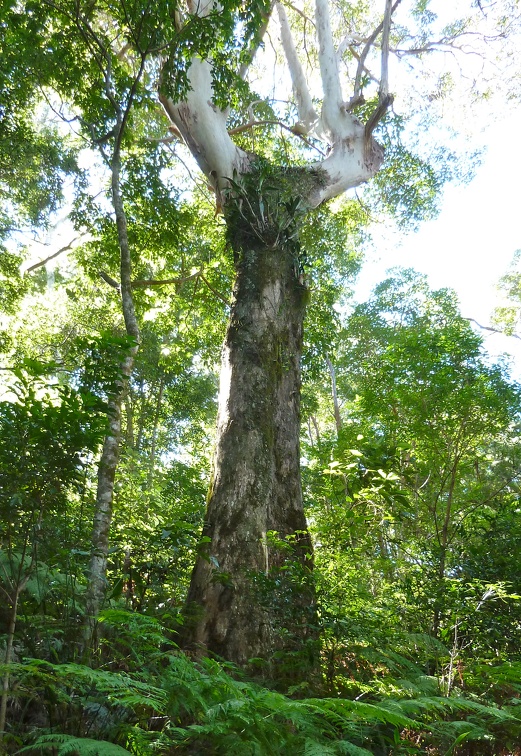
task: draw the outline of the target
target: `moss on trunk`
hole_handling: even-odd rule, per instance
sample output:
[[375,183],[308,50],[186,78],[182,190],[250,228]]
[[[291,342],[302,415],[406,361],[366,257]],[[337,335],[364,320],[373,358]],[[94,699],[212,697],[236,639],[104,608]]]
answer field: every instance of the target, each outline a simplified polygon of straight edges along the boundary
[[[230,321],[223,351],[217,444],[201,552],[193,573],[188,597],[191,619],[186,630],[186,645],[218,655],[243,666],[256,657],[272,662],[285,656],[282,652],[303,653],[309,671],[308,651],[314,638],[314,599],[311,576],[312,550],[303,509],[300,473],[300,364],[306,292],[298,243],[298,218],[306,209],[295,192],[296,174],[268,174],[265,168],[234,183],[225,201],[229,241],[234,253],[237,275]],[[272,667],[269,674],[279,676]]]

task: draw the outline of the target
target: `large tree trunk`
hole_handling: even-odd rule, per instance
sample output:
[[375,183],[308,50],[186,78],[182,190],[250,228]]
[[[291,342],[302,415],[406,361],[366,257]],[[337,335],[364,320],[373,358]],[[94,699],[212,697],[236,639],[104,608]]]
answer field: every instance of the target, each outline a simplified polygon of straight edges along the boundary
[[[363,59],[352,99],[347,102],[342,92],[337,51],[334,45],[327,0],[316,0],[316,28],[323,97],[320,116],[315,110],[284,9],[279,7],[281,38],[295,94],[299,119],[294,133],[316,135],[327,142],[323,161],[292,169],[269,169],[263,178],[260,159],[236,145],[227,130],[227,112],[215,104],[212,64],[195,56],[188,71],[189,86],[182,103],[168,97],[169,71],[176,69],[174,59],[164,69],[160,102],[216,192],[218,205],[225,208],[230,242],[236,256],[237,277],[234,302],[223,354],[217,447],[200,556],[193,573],[187,602],[197,609],[184,633],[187,644],[243,665],[253,657],[269,657],[280,650],[306,649],[314,619],[314,601],[309,572],[312,562],[310,541],[303,512],[299,464],[300,358],[305,289],[299,267],[295,217],[373,177],[382,164],[383,151],[371,134],[391,101],[387,91],[387,76],[382,76],[377,106],[365,126],[350,111],[361,99],[360,79]],[[203,19],[219,6],[212,0],[188,6]],[[275,530],[280,542],[268,535]]]
[[234,251],[237,275],[230,321],[224,345],[220,389],[217,445],[203,536],[202,552],[194,568],[188,599],[192,619],[185,636],[189,644],[205,652],[211,652],[243,666],[253,657],[269,658],[273,652],[301,647],[312,634],[314,603],[311,585],[312,549],[303,510],[299,453],[302,326],[307,292],[299,270],[297,243],[283,240],[271,223],[264,224],[263,233],[257,233],[240,213],[227,211],[229,238]]

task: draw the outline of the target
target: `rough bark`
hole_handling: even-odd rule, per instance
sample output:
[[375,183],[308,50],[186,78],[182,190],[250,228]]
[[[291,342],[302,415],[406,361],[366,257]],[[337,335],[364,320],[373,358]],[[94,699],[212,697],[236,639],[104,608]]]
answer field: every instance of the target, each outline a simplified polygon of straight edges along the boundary
[[[312,634],[309,621],[313,614],[313,592],[308,588],[312,549],[303,510],[300,474],[300,366],[305,290],[299,276],[296,244],[275,242],[267,225],[263,234],[253,231],[239,214],[228,213],[229,235],[235,255],[237,277],[230,320],[223,350],[219,404],[217,443],[203,535],[208,539],[194,569],[187,601],[193,615],[184,640],[193,648],[214,653],[243,666],[253,657],[269,657],[276,651],[304,643]],[[290,573],[298,573],[299,586],[291,586]],[[289,536],[290,547],[281,543]],[[278,538],[269,537],[274,530]]]

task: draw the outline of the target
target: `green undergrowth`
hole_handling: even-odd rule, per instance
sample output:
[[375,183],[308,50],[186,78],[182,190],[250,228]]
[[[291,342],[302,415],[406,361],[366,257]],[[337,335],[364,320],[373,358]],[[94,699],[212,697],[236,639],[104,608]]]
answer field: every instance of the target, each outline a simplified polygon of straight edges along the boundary
[[310,691],[304,683],[283,694],[245,679],[235,667],[207,658],[195,662],[168,641],[158,621],[119,610],[106,612],[102,617],[108,661],[94,669],[77,663],[56,664],[31,658],[11,664],[10,721],[6,744],[7,752],[73,754],[80,756],[167,754],[223,754],[309,756],[348,754],[355,756],[397,754],[513,754],[521,736],[521,718],[517,717],[518,665],[476,666],[475,675],[496,691],[496,701],[456,690],[442,696],[438,680],[423,673],[412,661],[397,654],[386,665],[382,656],[372,684],[368,678],[363,691],[354,696],[328,694],[325,682],[322,690]]

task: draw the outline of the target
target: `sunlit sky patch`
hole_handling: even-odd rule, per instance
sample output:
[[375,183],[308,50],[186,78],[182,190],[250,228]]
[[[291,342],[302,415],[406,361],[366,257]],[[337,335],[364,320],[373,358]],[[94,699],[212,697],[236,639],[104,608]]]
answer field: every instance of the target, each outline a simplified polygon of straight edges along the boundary
[[[395,266],[410,267],[427,275],[432,288],[449,287],[455,289],[460,299],[462,315],[473,318],[483,325],[489,325],[492,311],[503,301],[497,286],[499,278],[507,272],[516,250],[521,248],[521,210],[519,180],[521,173],[521,152],[515,149],[516,137],[521,131],[521,110],[500,119],[485,131],[482,139],[488,146],[474,178],[468,185],[446,187],[441,204],[441,212],[436,220],[423,223],[417,232],[404,235],[403,231],[394,231],[384,224],[373,229],[374,247],[370,249],[357,286],[356,297],[360,302],[366,299],[373,287],[385,277],[385,271]],[[516,376],[521,379],[521,341],[482,330],[488,350],[493,356],[507,351],[516,357]]]

